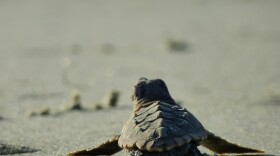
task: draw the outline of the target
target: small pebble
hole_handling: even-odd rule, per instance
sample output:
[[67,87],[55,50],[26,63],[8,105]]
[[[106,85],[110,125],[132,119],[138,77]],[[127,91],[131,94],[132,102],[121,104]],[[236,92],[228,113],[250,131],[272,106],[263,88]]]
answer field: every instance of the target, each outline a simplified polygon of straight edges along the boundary
[[83,108],[81,102],[81,97],[79,93],[75,92],[76,93],[73,93],[71,102],[70,103],[67,107],[67,110],[71,111],[74,110],[82,110]]
[[31,112],[29,116],[31,117],[36,116],[47,116],[51,114],[50,111],[51,110],[47,107],[45,108],[44,108],[38,111],[35,111]]
[[107,107],[116,107],[117,105],[117,104],[119,97],[120,94],[119,91],[113,90],[111,91],[107,94],[107,95],[104,100],[104,106]]
[[96,104],[95,104],[93,109],[96,110],[101,110],[105,108],[101,105],[103,104],[98,103]]
[[167,47],[170,52],[183,52],[187,50],[188,48],[188,44],[184,41],[180,40],[168,39],[167,42]]

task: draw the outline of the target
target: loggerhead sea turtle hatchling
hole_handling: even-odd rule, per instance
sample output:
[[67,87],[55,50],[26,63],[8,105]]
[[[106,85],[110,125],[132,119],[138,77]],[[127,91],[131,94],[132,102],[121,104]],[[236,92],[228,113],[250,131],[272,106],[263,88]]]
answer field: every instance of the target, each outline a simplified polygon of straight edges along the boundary
[[219,154],[228,153],[263,153],[263,151],[240,146],[229,142],[217,136],[205,129],[199,121],[186,109],[175,103],[169,93],[166,85],[164,81],[160,79],[150,80],[141,77],[135,86],[132,96],[132,100],[134,104],[134,109],[132,115],[124,126],[122,132],[118,135],[102,144],[92,149],[78,151],[68,154],[69,156],[86,155],[112,155],[124,149],[128,152],[130,156],[202,156],[197,146],[201,145]]

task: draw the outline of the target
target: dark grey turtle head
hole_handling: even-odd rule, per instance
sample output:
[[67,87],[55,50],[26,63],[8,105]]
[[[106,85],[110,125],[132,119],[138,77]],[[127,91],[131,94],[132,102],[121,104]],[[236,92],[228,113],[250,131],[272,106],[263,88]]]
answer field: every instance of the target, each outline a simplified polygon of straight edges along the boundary
[[164,81],[160,79],[154,79],[150,80],[146,78],[142,77],[141,77],[137,83],[134,87],[134,88],[132,96],[132,100],[137,103],[141,101],[145,102],[156,101],[168,101],[172,103],[174,102],[174,101],[170,95],[167,87]]

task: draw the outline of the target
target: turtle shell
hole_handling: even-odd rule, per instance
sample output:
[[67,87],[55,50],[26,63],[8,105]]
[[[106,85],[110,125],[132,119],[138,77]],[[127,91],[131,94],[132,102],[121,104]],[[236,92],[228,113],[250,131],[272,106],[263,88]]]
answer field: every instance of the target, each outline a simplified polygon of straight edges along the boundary
[[170,104],[163,102],[157,101],[147,106],[142,108],[136,112],[134,112],[123,128],[121,135],[119,139],[118,144],[121,148],[128,149],[137,149],[147,151],[156,151],[158,152],[167,151],[191,142],[199,142],[207,137],[207,133],[202,125],[190,112],[183,108],[179,105],[175,104]]

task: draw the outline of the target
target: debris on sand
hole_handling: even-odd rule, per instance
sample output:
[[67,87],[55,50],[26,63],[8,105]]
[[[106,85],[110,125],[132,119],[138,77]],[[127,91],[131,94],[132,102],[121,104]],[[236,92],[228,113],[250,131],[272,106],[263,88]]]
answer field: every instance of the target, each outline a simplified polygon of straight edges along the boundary
[[104,106],[100,103],[96,103],[93,108],[95,110],[100,110],[104,109]]
[[66,107],[66,110],[70,111],[79,110],[77,111],[82,110],[85,108],[82,107],[81,96],[79,92],[75,91],[72,93],[71,99],[72,98],[70,102]]
[[44,108],[43,108],[37,111],[32,111],[29,116],[31,117],[38,116],[47,116],[51,115],[51,113],[50,108],[46,107]]
[[70,102],[65,105],[67,106],[63,106],[63,110],[61,110],[51,111],[50,108],[47,107],[40,110],[31,112],[29,116],[31,117],[40,116],[55,116],[60,115],[67,112],[74,111],[79,111],[84,110],[81,103],[81,97],[79,92],[75,91],[76,92],[72,92],[72,98]]
[[71,94],[71,101],[64,105],[62,109],[59,109],[55,111],[51,111],[50,108],[47,107],[36,111],[32,111],[29,115],[29,117],[42,116],[55,116],[62,115],[62,114],[74,111],[85,111],[102,110],[106,108],[116,107],[119,97],[120,93],[118,91],[114,90],[111,91],[105,96],[104,101],[103,103],[96,103],[93,107],[89,108],[83,107],[82,104],[81,96],[79,92],[75,90]]
[[111,90],[111,91],[107,93],[103,100],[103,103],[98,103],[94,104],[94,105],[93,109],[96,110],[101,110],[107,108],[112,108],[117,106],[117,103],[119,99],[120,92],[116,90]]
[[112,107],[116,107],[117,105],[118,100],[119,98],[120,92],[116,90],[112,90],[105,96],[104,101],[104,106],[107,108]]
[[166,45],[167,43],[167,49],[171,52],[185,52],[189,47],[189,46],[185,41],[176,39],[168,39]]
[[35,149],[29,147],[23,146],[19,146],[11,145],[0,143],[0,155],[9,155],[16,154],[31,153],[38,151],[39,150]]

